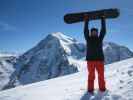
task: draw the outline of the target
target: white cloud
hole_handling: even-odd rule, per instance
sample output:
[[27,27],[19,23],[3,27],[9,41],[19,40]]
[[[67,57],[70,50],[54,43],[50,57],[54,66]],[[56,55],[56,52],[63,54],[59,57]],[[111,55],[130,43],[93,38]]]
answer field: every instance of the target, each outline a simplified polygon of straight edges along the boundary
[[0,31],[16,31],[16,27],[13,26],[8,24],[9,23],[0,22]]

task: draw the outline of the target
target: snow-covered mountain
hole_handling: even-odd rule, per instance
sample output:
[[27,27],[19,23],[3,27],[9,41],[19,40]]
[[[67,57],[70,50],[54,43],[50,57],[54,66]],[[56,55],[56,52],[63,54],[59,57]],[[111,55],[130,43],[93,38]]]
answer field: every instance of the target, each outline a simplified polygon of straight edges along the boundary
[[79,60],[79,66],[81,66],[81,69],[77,73],[60,77],[48,80],[35,83],[23,86],[19,86],[15,88],[3,91],[0,92],[0,100],[44,100],[133,100],[133,58],[129,58],[131,59],[124,60],[116,63],[110,64],[105,66],[105,73],[106,83],[108,91],[107,91],[104,93],[102,93],[97,90],[98,89],[97,80],[97,76],[95,82],[95,86],[96,90],[93,96],[88,94],[87,91],[87,74],[86,63],[83,61]]
[[15,68],[14,70],[13,64],[15,63],[17,56],[16,54],[8,53],[0,53],[0,90],[8,83],[10,79],[10,75],[14,72]]
[[[21,56],[20,56],[15,65],[15,71],[11,76],[10,82],[7,85],[4,89],[14,87],[18,85],[22,85],[40,81],[49,79],[64,75],[74,73],[79,71],[77,70],[80,70],[79,64],[79,60],[84,60],[85,58],[86,49],[85,44],[81,43],[70,37],[63,34],[64,33],[56,32],[58,33],[54,33],[50,34],[44,39],[40,42],[33,48],[28,51]],[[133,54],[128,48],[117,45],[113,43],[104,43],[104,45],[105,59],[106,63],[113,63],[111,62],[122,60],[131,57],[133,57]]]
[[36,46],[21,56],[20,57],[15,65],[16,71],[12,74],[11,79],[11,80],[7,86],[6,88],[8,87],[12,87],[21,84],[26,84],[35,82],[39,81],[53,78],[64,75],[72,73],[79,71],[78,70],[77,66],[69,62],[68,57],[68,56],[72,56],[78,59],[84,56],[83,53],[82,44],[79,43],[75,40],[61,33],[52,33],[54,34],[49,34],[47,37],[37,44],[37,46]]
[[123,46],[110,42],[104,42],[104,47],[103,47],[105,58],[105,63],[108,64],[114,62],[123,60],[129,58],[133,57],[133,52],[128,49],[127,47]]
[[2,58],[6,58],[7,57],[8,58],[13,57],[17,57],[19,55],[17,53],[13,53],[5,52],[0,52],[0,57]]

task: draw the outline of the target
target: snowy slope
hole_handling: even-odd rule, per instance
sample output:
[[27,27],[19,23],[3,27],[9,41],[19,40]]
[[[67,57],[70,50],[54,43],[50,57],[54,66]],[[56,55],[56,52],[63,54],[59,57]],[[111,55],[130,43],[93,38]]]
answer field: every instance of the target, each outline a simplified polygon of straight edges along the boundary
[[0,53],[0,90],[8,83],[10,79],[10,75],[14,72],[15,68],[14,70],[13,64],[15,63],[17,56],[17,55],[9,53]]
[[[86,63],[82,61],[79,62],[79,66],[81,66],[81,68],[79,72],[74,74],[64,76],[36,83],[28,85],[23,86],[19,86],[15,88],[7,90],[0,92],[0,100],[133,100],[133,58],[130,58],[130,59],[115,63],[107,65],[106,66],[105,72],[107,88],[108,88],[108,92],[104,93],[104,94],[97,91],[96,90],[94,96],[89,95],[86,91],[86,82],[87,76],[86,67]],[[95,88],[99,88],[98,87],[96,83],[97,79],[95,82]]]
[[[29,50],[21,56],[20,56],[15,65],[15,72],[11,75],[10,82],[3,88],[5,89],[14,87],[19,85],[22,84],[22,85],[49,79],[73,73],[78,72],[79,65],[78,67],[79,60],[84,59],[85,59],[86,47],[85,44],[81,43],[70,37],[60,32],[56,32],[58,33],[52,33],[47,36],[46,37],[46,38],[41,41],[33,48]],[[116,44],[115,43],[105,42],[104,45],[105,63],[110,63],[128,58],[133,57],[133,53],[127,48]]]

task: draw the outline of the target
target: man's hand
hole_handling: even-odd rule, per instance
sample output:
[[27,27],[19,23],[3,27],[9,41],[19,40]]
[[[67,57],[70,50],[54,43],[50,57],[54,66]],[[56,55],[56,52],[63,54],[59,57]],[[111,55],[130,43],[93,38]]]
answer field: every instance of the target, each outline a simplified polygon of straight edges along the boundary
[[89,19],[88,15],[86,13],[84,16],[84,21],[88,21]]

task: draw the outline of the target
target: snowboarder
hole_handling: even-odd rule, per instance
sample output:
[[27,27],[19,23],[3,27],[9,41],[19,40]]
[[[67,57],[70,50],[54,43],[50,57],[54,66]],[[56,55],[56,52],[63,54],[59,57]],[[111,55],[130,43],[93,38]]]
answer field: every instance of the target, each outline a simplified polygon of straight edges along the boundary
[[85,24],[84,29],[84,34],[87,45],[87,50],[86,57],[88,72],[88,92],[93,93],[94,89],[95,72],[95,68],[98,73],[98,79],[99,89],[102,93],[103,92],[106,90],[104,76],[104,56],[102,46],[103,48],[103,40],[106,33],[106,24],[104,15],[101,19],[101,26],[102,26],[99,36],[98,33],[98,29],[96,28],[91,28],[90,32],[89,30],[88,27],[89,19],[89,18],[86,14],[84,17]]

